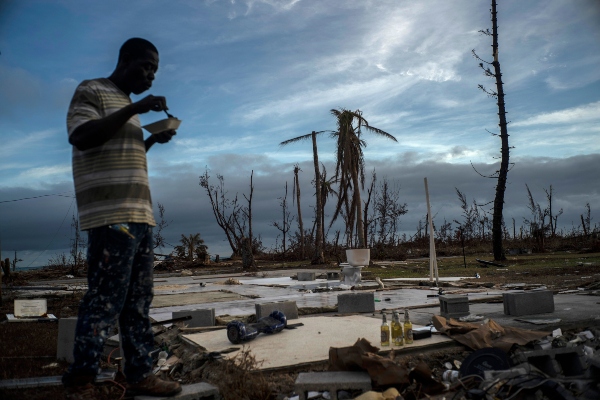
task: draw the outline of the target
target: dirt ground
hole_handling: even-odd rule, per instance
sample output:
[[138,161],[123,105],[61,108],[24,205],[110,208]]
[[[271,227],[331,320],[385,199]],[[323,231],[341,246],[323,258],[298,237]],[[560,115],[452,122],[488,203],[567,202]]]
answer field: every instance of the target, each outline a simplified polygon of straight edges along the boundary
[[[59,376],[66,370],[67,364],[56,360],[58,324],[54,322],[10,323],[5,322],[5,314],[13,312],[13,292],[4,289],[0,314],[0,380],[20,378]],[[219,386],[226,399],[282,399],[293,392],[293,385],[298,372],[327,369],[327,364],[315,365],[309,368],[264,374],[256,371],[256,364],[251,354],[243,354],[236,364],[217,362],[199,354],[187,361],[187,367],[175,374],[185,383],[207,381]],[[600,268],[597,261],[600,256],[595,253],[590,260],[586,258],[572,262],[537,261],[534,266],[530,260],[521,261],[516,258],[507,262],[508,268],[493,266],[483,267],[471,259],[463,272],[470,274],[477,270],[481,277],[459,282],[462,287],[499,286],[509,283],[542,284],[555,291],[582,288],[600,289]],[[450,349],[425,352],[406,356],[397,361],[410,368],[424,360],[436,378],[440,379],[445,363],[463,360],[471,351],[458,345]],[[24,390],[0,390],[0,399],[40,399],[49,400],[62,399],[64,395],[62,385]],[[48,312],[59,318],[76,316],[82,293],[74,293],[66,296],[48,297]],[[56,268],[17,274],[10,284],[16,286],[47,280],[64,279],[66,269]],[[99,400],[124,399],[124,378],[119,373],[115,380],[97,386],[96,395]],[[183,266],[194,274],[216,274],[242,272],[238,263],[222,264],[207,266],[190,264]],[[251,274],[268,276],[270,270],[289,268],[316,268],[307,264],[288,264],[263,262],[259,271]],[[427,261],[403,264],[400,268],[404,270],[428,268]],[[371,274],[377,276],[384,272],[389,273],[389,267],[384,268],[376,265],[370,267],[367,276]],[[178,342],[178,347],[182,358],[195,352]],[[332,270],[335,265],[322,265],[315,269]],[[176,273],[175,269],[165,270],[158,269],[156,273]],[[103,368],[117,368],[104,360]],[[453,273],[464,270],[451,268]],[[405,398],[420,398],[415,394]]]

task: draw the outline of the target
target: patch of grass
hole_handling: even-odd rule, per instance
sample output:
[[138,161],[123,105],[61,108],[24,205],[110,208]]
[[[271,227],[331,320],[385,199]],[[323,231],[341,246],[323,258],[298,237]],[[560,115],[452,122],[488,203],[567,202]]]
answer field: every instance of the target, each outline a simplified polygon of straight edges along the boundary
[[[507,267],[485,266],[476,261],[478,260],[493,261],[493,257],[489,253],[471,255],[467,256],[465,261],[462,256],[446,257],[437,257],[438,271],[440,277],[474,277],[476,273],[491,275],[505,275],[509,272],[513,274],[536,273],[552,274],[557,271],[564,274],[565,270],[593,272],[595,268],[600,274],[600,253],[577,254],[562,252],[530,254],[507,257],[507,261],[497,262]],[[410,259],[405,261],[385,263],[381,262],[364,270],[383,279],[390,278],[429,278],[429,259]]]

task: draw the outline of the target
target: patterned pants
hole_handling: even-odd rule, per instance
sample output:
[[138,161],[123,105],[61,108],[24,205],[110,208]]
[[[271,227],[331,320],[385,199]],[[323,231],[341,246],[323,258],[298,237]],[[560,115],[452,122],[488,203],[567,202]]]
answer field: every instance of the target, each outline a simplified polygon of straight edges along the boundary
[[63,377],[63,383],[67,386],[80,385],[92,381],[99,371],[99,363],[103,348],[114,326],[118,322],[125,362],[124,372],[129,383],[138,383],[151,372],[152,362],[149,352],[154,348],[154,339],[148,315],[153,295],[153,245],[152,228],[147,224],[130,223],[94,228],[88,231],[88,290],[81,302],[75,334],[74,361]]

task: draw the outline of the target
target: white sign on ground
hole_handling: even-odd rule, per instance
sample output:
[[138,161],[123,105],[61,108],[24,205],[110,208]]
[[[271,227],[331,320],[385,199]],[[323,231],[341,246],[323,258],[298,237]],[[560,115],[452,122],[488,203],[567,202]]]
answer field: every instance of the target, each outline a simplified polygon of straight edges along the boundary
[[18,318],[23,317],[40,317],[44,316],[47,312],[47,299],[32,299],[28,300],[20,299],[14,299],[14,316]]

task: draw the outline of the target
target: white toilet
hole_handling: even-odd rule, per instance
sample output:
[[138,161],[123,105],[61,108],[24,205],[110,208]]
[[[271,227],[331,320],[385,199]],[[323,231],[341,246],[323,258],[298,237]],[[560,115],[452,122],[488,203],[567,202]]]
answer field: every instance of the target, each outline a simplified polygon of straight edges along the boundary
[[369,265],[370,257],[370,249],[346,249],[347,263],[341,263],[340,266],[342,267],[341,272],[343,276],[343,284],[354,286],[361,281],[362,276],[361,272],[362,268]]

